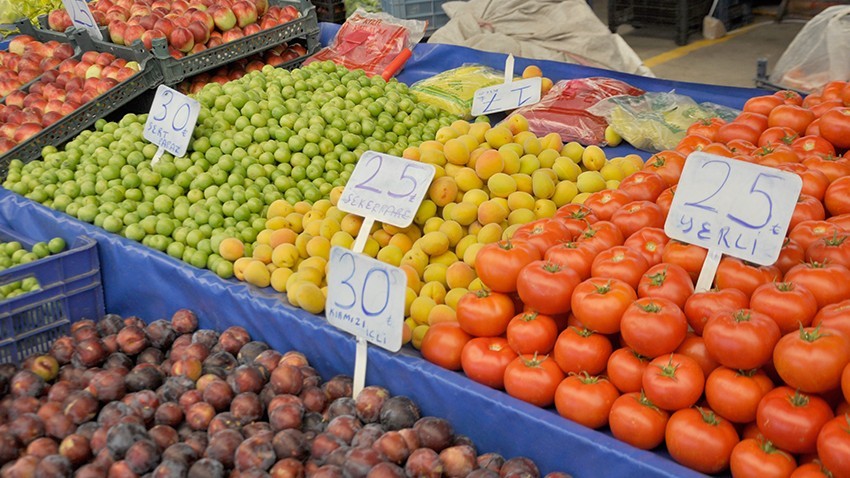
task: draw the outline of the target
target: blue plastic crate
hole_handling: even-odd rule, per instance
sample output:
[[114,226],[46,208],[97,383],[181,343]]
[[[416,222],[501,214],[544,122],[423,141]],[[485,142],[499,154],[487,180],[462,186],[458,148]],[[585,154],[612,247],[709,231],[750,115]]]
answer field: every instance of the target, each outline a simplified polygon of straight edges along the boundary
[[427,21],[425,36],[428,37],[435,31],[450,21],[448,15],[443,11],[442,6],[446,0],[381,0],[381,4],[382,10],[398,18],[404,19],[421,20]]
[[[81,235],[73,241],[68,250],[33,262],[12,267],[0,272],[0,285],[34,276],[39,282],[41,289],[0,302],[0,363],[20,363],[30,355],[46,353],[55,339],[68,333],[70,324],[84,318],[98,319],[105,314],[104,300],[96,240]],[[36,241],[11,230],[0,228],[0,238],[1,242],[20,241],[29,250]]]

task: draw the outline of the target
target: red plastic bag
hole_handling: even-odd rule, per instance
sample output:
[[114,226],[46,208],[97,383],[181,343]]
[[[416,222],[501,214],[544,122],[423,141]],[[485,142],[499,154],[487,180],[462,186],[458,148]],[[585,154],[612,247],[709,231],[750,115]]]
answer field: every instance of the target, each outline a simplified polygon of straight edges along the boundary
[[344,23],[329,46],[319,51],[304,63],[308,64],[317,61],[332,61],[349,69],[363,69],[368,76],[381,75],[405,49],[412,49],[424,36],[426,22],[415,20],[402,20],[385,13],[369,13],[358,8]]
[[559,134],[563,142],[576,141],[584,145],[605,145],[604,134],[607,123],[605,118],[590,114],[587,110],[601,100],[617,95],[642,95],[644,91],[619,80],[600,77],[558,81],[539,103],[515,110],[512,114],[521,114],[528,120],[529,130],[539,136],[554,132]]

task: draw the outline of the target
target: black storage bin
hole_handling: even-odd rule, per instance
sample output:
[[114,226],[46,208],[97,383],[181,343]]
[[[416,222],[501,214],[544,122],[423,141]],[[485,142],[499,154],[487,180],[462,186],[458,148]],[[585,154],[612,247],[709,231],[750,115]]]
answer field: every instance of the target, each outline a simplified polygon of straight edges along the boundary
[[673,34],[677,44],[682,45],[687,45],[689,34],[701,31],[703,19],[710,9],[712,0],[608,0],[608,26],[614,32],[620,24],[629,24],[642,31],[652,34],[659,32],[669,32]]

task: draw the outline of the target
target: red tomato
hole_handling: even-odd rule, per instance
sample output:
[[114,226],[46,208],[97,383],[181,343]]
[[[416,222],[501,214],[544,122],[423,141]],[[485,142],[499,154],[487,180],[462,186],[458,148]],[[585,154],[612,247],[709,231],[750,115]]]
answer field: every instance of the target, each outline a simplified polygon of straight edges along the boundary
[[510,321],[515,315],[514,303],[508,295],[502,293],[480,290],[469,292],[461,297],[457,305],[456,315],[458,324],[464,332],[477,337],[491,337],[500,335],[504,333]]
[[760,266],[748,263],[739,259],[729,256],[724,256],[720,261],[715,278],[715,283],[717,287],[721,289],[730,288],[736,288],[742,291],[749,297],[756,288],[762,284],[781,280],[782,276],[781,272],[776,266]]
[[460,370],[462,366],[461,363],[461,357],[464,346],[473,338],[470,335],[463,331],[458,323],[452,322],[442,322],[430,326],[423,339],[421,345],[421,352],[423,357],[427,360],[449,370]]
[[559,208],[556,212],[554,218],[560,220],[573,236],[577,236],[590,224],[597,222],[599,219],[588,207],[581,204],[570,203]]
[[753,153],[757,163],[765,166],[776,167],[785,164],[794,164],[798,163],[800,159],[795,151],[786,145],[768,145],[760,148]]
[[790,282],[764,284],[755,290],[750,299],[750,305],[752,309],[768,316],[777,324],[782,335],[810,325],[818,309],[817,302],[813,294],[804,286]]
[[791,90],[781,90],[774,93],[774,96],[776,96],[783,100],[784,104],[802,105],[803,99],[801,95],[795,91]]
[[827,219],[827,222],[834,224],[844,232],[850,232],[850,213],[842,214],[837,216],[833,216]]
[[816,118],[820,118],[827,112],[835,108],[844,106],[840,100],[829,100],[821,103],[810,108],[813,113],[814,113]]
[[813,197],[801,193],[798,199],[791,217],[791,220],[788,227],[790,231],[798,224],[805,221],[821,221],[825,219],[825,212],[824,207],[820,200]]
[[697,134],[707,138],[713,142],[718,128],[727,122],[719,118],[714,117],[712,118],[700,119],[695,121],[687,130],[687,134]]
[[684,339],[675,352],[679,354],[685,355],[695,360],[700,366],[705,376],[708,376],[712,371],[720,366],[718,362],[711,358],[708,352],[703,338],[689,331]]
[[827,263],[807,262],[790,268],[784,280],[802,285],[811,291],[817,301],[819,308],[848,299],[850,299],[850,269],[841,265]]
[[534,312],[526,312],[515,316],[508,325],[506,333],[507,340],[511,348],[518,354],[548,354],[553,348],[558,335],[558,326],[552,317]]
[[850,241],[847,234],[834,234],[833,236],[822,238],[810,245],[806,252],[806,261],[825,262],[841,265],[850,268]]
[[784,103],[783,99],[773,95],[765,95],[761,96],[758,96],[751,98],[744,103],[743,111],[758,113],[767,116],[772,109]]
[[688,298],[694,293],[694,285],[688,273],[682,267],[672,264],[661,263],[654,266],[650,267],[642,277],[638,286],[637,291],[639,297],[660,298],[666,299],[674,303],[678,308],[682,309]]
[[779,376],[790,386],[808,393],[821,393],[836,389],[841,385],[842,372],[850,361],[850,341],[841,333],[827,328],[809,327],[786,334],[776,345],[773,355],[774,365]]
[[696,361],[685,355],[671,353],[671,354],[655,358],[648,365],[642,378],[642,387],[647,397],[654,403],[661,408],[672,411],[689,407],[696,403],[702,394],[705,380],[702,370]]
[[814,318],[811,325],[814,327],[828,328],[844,334],[845,338],[850,339],[850,300],[846,300],[837,303],[828,305],[820,309]]
[[607,425],[610,411],[613,404],[619,396],[617,389],[605,378],[591,376],[586,373],[578,375],[567,376],[558,386],[555,393],[555,406],[560,415],[587,427],[595,429]]
[[536,247],[540,257],[543,257],[546,251],[551,247],[561,242],[574,240],[566,226],[561,221],[554,219],[540,219],[519,227],[512,237],[512,240],[521,240],[530,244]]
[[664,247],[661,258],[662,262],[677,265],[686,270],[694,283],[697,281],[701,269],[707,255],[707,250],[701,247],[676,240],[670,240]]
[[[685,163],[685,155],[691,152],[685,153],[667,150],[655,154],[648,158],[644,166],[644,170],[654,171],[661,176],[669,187],[678,183]],[[708,139],[702,138],[706,142],[699,141],[700,147],[711,143]],[[698,150],[695,146],[694,150]]]
[[585,247],[586,243],[574,242],[565,242],[552,247],[546,251],[544,258],[547,262],[557,263],[570,268],[576,272],[582,281],[590,277],[590,272],[595,253],[592,247]]
[[623,393],[638,392],[642,389],[642,376],[649,362],[648,358],[636,353],[634,350],[627,347],[623,347],[614,351],[609,357],[607,365],[607,374],[612,383]]
[[575,327],[569,327],[560,333],[554,346],[554,359],[564,373],[568,374],[584,372],[594,375],[598,374],[605,370],[608,359],[613,350],[610,340],[605,336],[588,329],[579,329]]
[[741,309],[734,311],[721,312],[709,318],[703,331],[703,335],[709,355],[724,366],[729,368],[746,370],[758,368],[770,361],[774,347],[781,337],[779,327],[768,315],[749,309]]
[[574,289],[581,281],[578,273],[568,267],[556,263],[544,261],[535,261],[523,268],[518,277],[517,284],[517,291],[520,297],[525,304],[544,314],[564,314],[570,312],[570,301]]
[[815,115],[812,111],[797,105],[786,105],[776,106],[768,116],[768,126],[783,126],[791,128],[799,134],[804,133],[808,125],[815,119]]
[[743,371],[720,367],[710,373],[706,381],[705,390],[706,399],[710,407],[721,416],[732,422],[743,424],[753,422],[756,418],[759,403],[766,393],[773,389],[773,383],[764,371],[758,370]]
[[850,148],[850,108],[840,107],[826,112],[821,116],[820,129],[821,136],[840,149],[846,149]]
[[774,264],[780,271],[783,275],[794,266],[799,264],[805,261],[805,251],[795,240],[785,236],[779,257]]
[[478,337],[468,341],[461,351],[461,365],[464,373],[472,380],[496,389],[504,389],[504,373],[508,364],[518,356],[511,348],[507,340],[501,337]]
[[648,227],[644,227],[629,236],[623,245],[635,249],[643,255],[649,265],[652,266],[661,263],[663,251],[669,239],[661,228]]
[[607,189],[600,191],[594,192],[587,197],[583,204],[591,209],[596,216],[601,220],[608,221],[613,213],[624,205],[633,200],[629,194],[625,191],[620,189],[612,190]]
[[591,267],[591,277],[618,279],[623,281],[633,288],[637,287],[641,277],[649,267],[644,257],[637,251],[631,248],[624,246],[615,246],[599,253],[594,260]]
[[624,311],[638,298],[633,287],[620,280],[605,278],[591,278],[580,283],[574,290],[571,300],[571,308],[574,315],[585,327],[603,334],[611,334],[619,332],[621,319]]
[[623,179],[619,185],[619,189],[626,192],[636,201],[642,200],[651,201],[655,201],[662,191],[668,187],[663,178],[658,174],[652,171],[641,170],[643,171],[638,171]]
[[520,355],[509,364],[505,370],[504,383],[506,392],[513,397],[541,407],[547,407],[553,404],[556,388],[564,378],[564,374],[555,362],[547,356],[527,355]]
[[665,220],[669,213],[672,203],[673,199],[676,189],[676,184],[666,189],[660,194],[656,200],[656,204],[660,207],[664,216]]
[[726,143],[729,148],[733,154],[744,155],[750,155],[757,147],[753,142],[741,139],[734,139],[727,142]]
[[790,163],[777,166],[777,168],[795,173],[802,179],[803,183],[801,194],[805,194],[814,197],[819,200],[823,200],[825,192],[830,183],[829,178],[821,171],[816,169],[812,169],[805,165],[800,163]]
[[703,473],[711,474],[720,472],[728,468],[732,451],[739,441],[738,435],[733,425],[729,422],[715,415],[711,410],[697,407],[679,410],[670,417],[666,429],[666,443],[669,453],[677,462]]
[[[688,133],[676,146],[674,151],[679,154],[683,155],[687,155],[695,151],[702,151],[704,147],[711,143],[710,139],[704,136],[697,134]],[[662,164],[649,168],[644,168],[657,171],[657,166],[663,166],[663,162]]]
[[813,135],[814,136],[820,136],[820,127],[819,129],[821,118],[817,118],[809,124],[804,133],[807,136]]
[[660,207],[653,202],[647,201],[632,201],[616,211],[611,217],[610,222],[614,223],[620,230],[624,238],[627,238],[642,228],[648,227],[663,229],[665,219],[664,214]]
[[832,473],[826,470],[820,462],[816,460],[815,462],[805,463],[796,468],[789,478],[833,478]]
[[850,175],[850,160],[845,157],[815,153],[803,159],[803,164],[811,169],[815,169],[821,171],[828,177],[830,181],[834,181],[839,178]]
[[780,126],[774,126],[767,129],[760,135],[757,146],[761,147],[768,146],[774,146],[782,144],[790,146],[798,137],[798,133],[791,128]]
[[749,299],[744,293],[737,289],[731,288],[729,289],[713,289],[694,293],[685,303],[684,311],[689,325],[697,335],[702,335],[706,322],[714,315],[720,312],[737,310],[748,307],[749,303]]
[[616,399],[611,408],[609,415],[609,426],[614,437],[639,449],[650,450],[658,446],[664,439],[665,430],[669,417],[669,413],[657,407],[640,392],[631,392],[623,395]]
[[804,251],[813,243],[819,239],[833,235],[841,232],[839,227],[831,223],[824,221],[803,221],[790,230],[789,237],[799,244]]
[[622,245],[625,239],[617,226],[608,221],[599,221],[587,226],[577,240],[581,244],[591,248],[595,254],[612,247]]
[[803,136],[795,139],[791,144],[792,148],[802,157],[815,153],[835,155],[835,149],[832,143],[831,143],[820,136]]
[[663,298],[640,298],[627,308],[622,317],[620,331],[622,339],[639,354],[652,358],[671,353],[681,344],[687,333],[687,321],[684,314],[675,303]]
[[478,276],[485,285],[493,291],[506,293],[516,291],[516,283],[520,270],[528,264],[542,257],[536,247],[523,241],[513,240],[507,240],[485,245],[479,251],[476,257],[476,271]]
[[[770,126],[776,126],[774,125],[769,125],[768,116],[761,114],[745,111],[738,115],[733,122],[735,123],[742,124],[749,126],[755,130],[760,134]],[[757,140],[752,142],[757,144]]]
[[845,414],[841,416],[836,417],[825,424],[818,435],[817,442],[817,453],[824,466],[832,472],[834,477],[843,477],[850,476],[850,415]]
[[786,386],[780,386],[765,394],[758,406],[756,419],[759,430],[765,438],[771,441],[779,448],[794,453],[810,453],[816,451],[816,442],[818,433],[825,423],[834,417],[828,404],[820,397],[813,395],[807,395]]
[[737,478],[788,478],[797,466],[793,456],[777,448],[769,441],[750,438],[743,440],[733,449],[730,460],[730,468],[733,476]]
[[734,154],[730,148],[726,144],[715,142],[703,147],[702,151],[709,154],[713,154],[721,156],[730,158],[734,156]]
[[835,80],[837,81],[829,81],[823,88],[821,94],[824,100],[828,101],[837,99],[840,100],[842,91],[847,82]]
[[850,213],[850,176],[846,176],[837,179],[832,182],[826,190],[824,197],[824,204],[831,215],[834,216]]

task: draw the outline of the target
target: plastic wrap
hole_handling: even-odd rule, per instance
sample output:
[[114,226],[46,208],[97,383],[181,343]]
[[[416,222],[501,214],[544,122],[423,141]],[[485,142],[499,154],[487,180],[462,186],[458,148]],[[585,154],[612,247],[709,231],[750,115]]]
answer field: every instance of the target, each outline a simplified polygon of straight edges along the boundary
[[781,56],[770,76],[770,81],[781,86],[807,92],[816,91],[830,81],[837,80],[850,80],[850,56],[847,52],[847,47],[850,43],[850,6],[834,6],[826,9],[809,21],[797,35]]
[[606,119],[590,113],[588,109],[604,99],[620,95],[643,95],[645,91],[618,80],[602,77],[593,77],[559,81],[553,87],[538,103],[517,109],[513,114],[521,114],[528,120],[529,130],[539,136],[554,132],[558,133],[564,142],[576,141],[584,145],[605,145],[604,133],[608,123]]
[[381,75],[393,61],[406,49],[412,49],[424,36],[426,22],[415,20],[402,20],[385,13],[371,13],[358,9],[345,22],[329,45],[318,52],[304,63],[308,64],[317,61],[332,61],[351,70],[362,69],[370,76]]
[[452,114],[470,119],[474,94],[478,89],[499,84],[504,82],[504,73],[483,65],[470,64],[446,71],[414,83],[411,87],[411,91],[420,101],[442,109]]
[[737,110],[708,102],[697,104],[692,98],[672,92],[652,92],[637,96],[615,96],[599,102],[588,110],[593,114],[604,117],[616,132],[634,147],[642,150],[654,152],[674,148],[685,135],[687,128],[697,120],[715,117],[730,121],[738,115]]

